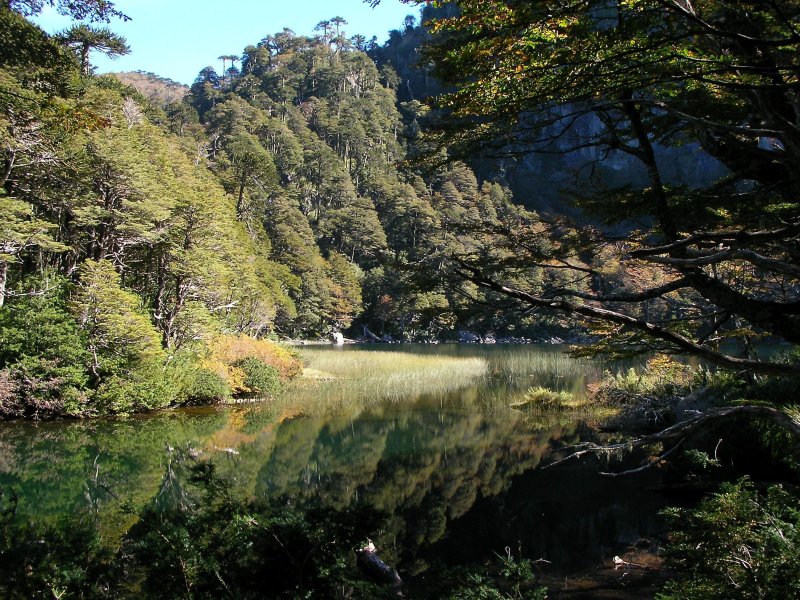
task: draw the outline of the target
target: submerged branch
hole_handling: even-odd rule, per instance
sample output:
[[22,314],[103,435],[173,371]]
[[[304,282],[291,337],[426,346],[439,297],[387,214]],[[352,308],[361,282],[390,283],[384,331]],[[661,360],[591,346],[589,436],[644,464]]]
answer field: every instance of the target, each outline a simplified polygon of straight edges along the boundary
[[621,443],[608,445],[584,444],[579,449],[563,458],[541,468],[548,469],[581,458],[587,455],[608,454],[621,451],[628,451],[673,441],[677,443],[664,452],[655,460],[635,468],[615,473],[604,472],[603,475],[612,476],[620,476],[640,472],[652,467],[675,451],[687,437],[713,420],[744,415],[755,418],[766,418],[788,431],[796,440],[794,444],[795,451],[800,450],[800,424],[784,412],[773,407],[748,405],[717,408],[680,422],[656,433]]

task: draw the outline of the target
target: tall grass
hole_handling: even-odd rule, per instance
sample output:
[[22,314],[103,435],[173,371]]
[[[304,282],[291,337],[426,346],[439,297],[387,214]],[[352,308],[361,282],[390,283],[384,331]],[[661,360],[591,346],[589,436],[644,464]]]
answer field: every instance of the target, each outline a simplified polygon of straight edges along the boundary
[[414,400],[423,395],[434,395],[450,393],[474,384],[488,373],[488,363],[484,358],[473,356],[462,357],[431,354],[410,353],[397,351],[339,350],[328,348],[302,348],[301,354],[306,364],[303,378],[289,388],[279,401],[284,409],[291,407],[299,408],[306,412],[335,409],[345,406],[364,406],[389,401]]
[[561,350],[545,350],[532,346],[528,348],[515,347],[509,350],[501,349],[491,355],[490,364],[491,372],[493,377],[514,381],[535,379],[564,380],[571,380],[588,376],[592,378],[597,376],[600,372],[596,364],[591,360],[573,358]]
[[411,346],[396,350],[385,347],[351,347],[339,349],[328,346],[307,346],[298,349],[305,364],[303,376],[291,384],[285,393],[270,404],[281,414],[290,415],[301,413],[314,414],[347,408],[354,410],[387,402],[415,402],[424,397],[445,400],[445,396],[470,389],[476,391],[469,402],[478,401],[488,410],[506,410],[532,388],[540,386],[554,391],[568,393],[578,401],[585,399],[586,383],[595,380],[601,372],[597,364],[589,360],[576,360],[555,347],[453,346]]

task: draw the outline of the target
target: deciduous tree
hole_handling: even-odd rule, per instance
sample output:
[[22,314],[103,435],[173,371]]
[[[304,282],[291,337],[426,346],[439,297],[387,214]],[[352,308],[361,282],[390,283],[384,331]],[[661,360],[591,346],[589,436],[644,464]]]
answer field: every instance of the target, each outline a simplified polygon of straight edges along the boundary
[[[462,276],[541,311],[558,310],[592,320],[614,323],[618,334],[610,339],[628,350],[653,349],[697,355],[724,366],[764,373],[800,373],[799,367],[728,355],[718,350],[718,342],[728,334],[741,339],[764,334],[793,343],[800,341],[800,276],[795,239],[800,229],[797,207],[799,144],[797,129],[799,99],[797,86],[800,4],[794,0],[767,3],[669,0],[575,1],[458,0],[458,13],[432,22],[437,41],[427,50],[439,77],[456,88],[442,101],[449,114],[440,140],[455,155],[477,152],[497,156],[518,156],[528,153],[591,149],[601,160],[622,153],[636,158],[646,174],[646,184],[582,199],[585,208],[627,229],[627,241],[616,246],[620,259],[640,265],[639,274],[649,277],[658,272],[664,283],[649,286],[643,279],[635,292],[606,286],[602,272],[580,266],[577,259],[608,247],[609,238],[586,229],[580,244],[560,242],[544,254],[519,238],[522,263],[572,271],[575,280],[593,279],[593,292],[574,287],[521,289],[509,283],[502,273],[465,255],[457,259]],[[693,143],[726,167],[728,175],[699,190],[667,185],[659,161],[659,147]],[[647,302],[661,297],[672,305],[670,312],[654,317],[643,310]],[[561,226],[552,225],[556,239]]]

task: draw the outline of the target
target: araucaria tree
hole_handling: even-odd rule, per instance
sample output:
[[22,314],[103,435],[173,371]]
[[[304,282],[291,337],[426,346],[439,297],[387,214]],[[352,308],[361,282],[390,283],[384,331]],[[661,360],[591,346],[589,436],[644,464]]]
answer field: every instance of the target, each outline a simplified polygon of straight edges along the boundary
[[57,35],[57,39],[70,48],[74,49],[80,61],[82,75],[89,75],[91,68],[89,57],[90,50],[100,52],[113,59],[130,53],[130,49],[124,38],[104,27],[101,28],[80,24],[72,27]]
[[[519,287],[510,282],[506,265],[487,264],[474,255],[457,256],[456,268],[471,281],[541,310],[565,311],[601,325],[616,350],[654,349],[700,356],[721,366],[766,374],[800,374],[800,367],[719,350],[724,337],[735,337],[745,346],[760,335],[795,344],[800,341],[800,289],[798,192],[800,187],[800,1],[790,0],[724,2],[715,0],[456,0],[457,14],[431,22],[435,42],[427,49],[439,77],[456,90],[442,99],[448,115],[441,135],[450,152],[514,156],[534,152],[567,152],[590,148],[599,163],[627,154],[640,164],[643,177],[624,186],[583,195],[583,215],[595,213],[613,227],[584,227],[580,236],[568,235],[563,222],[551,227],[556,240],[544,247],[538,239],[518,238],[518,268],[533,264],[572,273],[574,285]],[[686,146],[717,161],[722,177],[700,186],[681,185],[664,177],[663,148]]]

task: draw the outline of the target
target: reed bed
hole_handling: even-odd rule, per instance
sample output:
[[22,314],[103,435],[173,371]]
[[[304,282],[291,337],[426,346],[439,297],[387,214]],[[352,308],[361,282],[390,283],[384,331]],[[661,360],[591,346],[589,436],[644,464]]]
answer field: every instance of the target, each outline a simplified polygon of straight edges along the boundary
[[453,356],[404,352],[400,351],[339,350],[328,348],[302,348],[301,354],[306,364],[303,378],[287,390],[278,401],[283,405],[299,407],[305,412],[318,412],[322,410],[338,409],[344,406],[366,406],[388,401],[416,400],[423,395],[433,395],[450,393],[472,385],[486,376],[488,372],[488,363],[485,358],[473,356]]
[[492,376],[512,381],[523,379],[529,379],[570,380],[587,376],[591,378],[599,375],[600,371],[596,363],[590,360],[573,358],[563,351],[554,349],[544,349],[534,346],[527,348],[514,347],[510,352],[503,349],[491,354],[490,364]]

